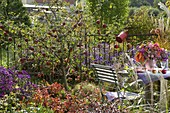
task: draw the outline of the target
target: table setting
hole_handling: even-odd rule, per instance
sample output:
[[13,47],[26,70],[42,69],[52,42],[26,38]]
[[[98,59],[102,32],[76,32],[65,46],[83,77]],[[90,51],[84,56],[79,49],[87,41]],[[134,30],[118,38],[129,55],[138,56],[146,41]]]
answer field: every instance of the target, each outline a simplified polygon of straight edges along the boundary
[[139,80],[140,78],[146,86],[145,91],[146,100],[150,100],[152,106],[153,102],[153,85],[156,81],[160,81],[160,107],[163,109],[165,109],[167,102],[168,92],[167,94],[168,88],[168,80],[166,79],[170,78],[170,70],[168,67],[168,60],[169,54],[167,50],[163,48],[160,47],[158,43],[148,42],[149,43],[142,44],[138,47],[134,60],[140,64],[135,69],[136,72]]

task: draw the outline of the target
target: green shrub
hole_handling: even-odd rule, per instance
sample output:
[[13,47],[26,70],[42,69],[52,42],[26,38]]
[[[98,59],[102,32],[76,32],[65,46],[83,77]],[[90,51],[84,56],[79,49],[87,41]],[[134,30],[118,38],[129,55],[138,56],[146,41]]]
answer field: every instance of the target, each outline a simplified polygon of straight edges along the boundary
[[151,7],[148,12],[149,15],[158,16],[160,14],[160,10],[156,8],[153,8]]
[[74,88],[72,92],[73,92],[73,94],[81,96],[80,92],[78,91],[80,90],[84,91],[82,92],[85,93],[87,95],[89,95],[97,92],[94,91],[96,90],[100,96],[99,89],[99,87],[94,84],[85,82],[80,82],[82,83],[77,84]]
[[138,8],[136,7],[131,7],[129,11],[129,16],[132,16],[134,13],[135,15],[135,13]]

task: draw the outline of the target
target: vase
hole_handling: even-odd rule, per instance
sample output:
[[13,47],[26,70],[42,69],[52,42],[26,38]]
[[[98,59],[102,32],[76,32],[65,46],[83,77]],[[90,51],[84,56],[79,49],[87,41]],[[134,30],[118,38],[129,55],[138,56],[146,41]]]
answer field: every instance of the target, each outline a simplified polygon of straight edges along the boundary
[[156,67],[156,61],[151,59],[147,60],[145,63],[145,67],[147,70],[151,70]]

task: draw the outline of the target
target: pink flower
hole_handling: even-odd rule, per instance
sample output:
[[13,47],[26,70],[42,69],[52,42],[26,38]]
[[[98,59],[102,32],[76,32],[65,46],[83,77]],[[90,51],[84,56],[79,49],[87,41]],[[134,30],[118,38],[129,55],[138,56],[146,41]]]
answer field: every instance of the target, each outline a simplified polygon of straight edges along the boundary
[[149,48],[152,48],[153,46],[152,42],[151,44],[150,42],[148,45]]
[[157,43],[154,44],[155,47],[159,47],[159,44]]
[[163,48],[159,48],[162,50],[160,51],[165,51],[165,49]]
[[138,56],[138,55],[140,51],[140,55],[139,55],[141,59],[143,56],[144,60],[147,60],[149,58],[150,59],[161,60],[161,61],[168,56],[167,51],[166,53],[166,49],[162,48],[161,49],[158,43],[154,43],[150,42],[146,44],[141,44],[138,49],[138,52],[136,56]]

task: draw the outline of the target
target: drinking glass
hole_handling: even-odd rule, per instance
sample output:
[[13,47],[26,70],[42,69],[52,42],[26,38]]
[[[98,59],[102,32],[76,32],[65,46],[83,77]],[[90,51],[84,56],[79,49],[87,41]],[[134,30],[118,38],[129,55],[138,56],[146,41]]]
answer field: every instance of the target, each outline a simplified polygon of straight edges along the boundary
[[161,63],[161,68],[164,69],[166,68],[166,63],[167,62],[163,61]]

